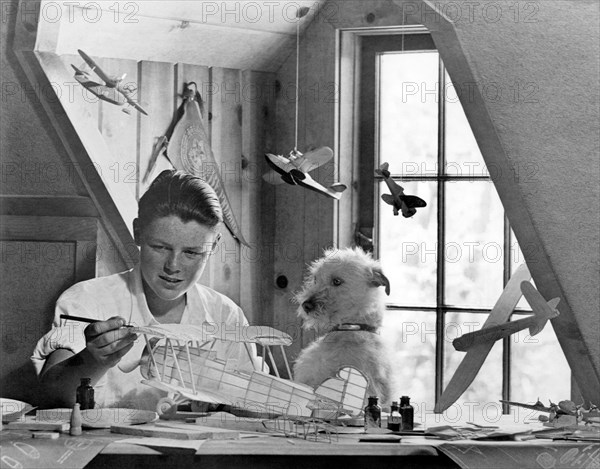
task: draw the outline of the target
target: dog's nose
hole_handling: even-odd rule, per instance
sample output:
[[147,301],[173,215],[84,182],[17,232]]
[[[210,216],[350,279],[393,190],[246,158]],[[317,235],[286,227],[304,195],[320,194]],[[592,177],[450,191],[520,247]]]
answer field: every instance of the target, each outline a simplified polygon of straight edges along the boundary
[[314,303],[309,300],[306,301],[302,303],[302,305],[303,308],[306,313],[308,313],[312,312],[315,308],[315,307]]

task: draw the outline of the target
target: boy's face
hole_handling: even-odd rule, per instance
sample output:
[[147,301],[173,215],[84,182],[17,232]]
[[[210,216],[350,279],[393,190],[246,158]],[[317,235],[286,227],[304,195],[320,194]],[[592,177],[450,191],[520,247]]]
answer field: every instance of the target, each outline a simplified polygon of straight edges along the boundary
[[139,233],[140,252],[140,265],[142,276],[148,287],[160,298],[164,300],[174,300],[185,294],[199,279],[209,258],[212,249],[218,235],[214,229],[194,221],[183,222],[178,216],[174,215],[155,219]]

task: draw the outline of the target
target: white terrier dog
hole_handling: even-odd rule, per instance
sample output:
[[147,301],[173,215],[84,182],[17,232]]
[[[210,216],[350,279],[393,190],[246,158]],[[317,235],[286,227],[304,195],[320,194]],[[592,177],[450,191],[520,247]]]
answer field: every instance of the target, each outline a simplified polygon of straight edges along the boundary
[[351,366],[361,371],[369,381],[368,395],[378,395],[381,403],[386,403],[390,397],[392,373],[386,348],[378,333],[385,307],[383,292],[379,287],[384,286],[389,296],[389,281],[382,272],[380,264],[360,248],[352,249],[347,248],[340,250],[333,249],[325,252],[323,257],[312,263],[302,289],[294,298],[299,305],[298,313],[303,319],[303,327],[316,329],[319,334],[326,333],[301,351],[294,365],[294,380],[315,387],[327,379],[335,376],[342,367]]

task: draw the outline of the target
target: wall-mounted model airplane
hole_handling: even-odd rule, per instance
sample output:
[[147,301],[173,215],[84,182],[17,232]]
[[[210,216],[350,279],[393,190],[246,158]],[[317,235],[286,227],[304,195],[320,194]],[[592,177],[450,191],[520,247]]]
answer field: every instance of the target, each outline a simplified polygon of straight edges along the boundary
[[[124,74],[120,77],[112,77],[108,75],[98,66],[94,60],[81,50],[77,51],[91,69],[91,71],[95,72],[100,79],[104,81],[104,84],[97,83],[91,79],[90,75],[87,71],[80,69],[74,65],[71,65],[75,72],[74,78],[83,86],[100,99],[119,106],[129,105],[145,115],[149,115],[139,104],[132,99],[132,95],[136,90],[135,85],[131,84],[125,85],[121,84],[126,75]],[[123,112],[130,114],[129,108],[123,108]]]
[[403,217],[408,218],[413,216],[416,212],[416,208],[424,207],[427,205],[425,201],[416,196],[410,195],[405,195],[403,187],[397,184],[391,177],[388,163],[383,163],[380,168],[375,170],[376,174],[382,176],[392,194],[383,194],[381,197],[386,203],[393,206],[394,215],[397,216],[401,210]]
[[327,147],[322,147],[308,152],[304,155],[298,151],[292,151],[287,158],[280,155],[276,155],[268,153],[265,156],[268,164],[273,169],[262,177],[271,184],[280,184],[285,182],[291,185],[298,185],[333,198],[339,200],[342,192],[347,188],[343,183],[334,183],[328,189],[313,179],[308,173],[329,161],[333,156],[333,151]]

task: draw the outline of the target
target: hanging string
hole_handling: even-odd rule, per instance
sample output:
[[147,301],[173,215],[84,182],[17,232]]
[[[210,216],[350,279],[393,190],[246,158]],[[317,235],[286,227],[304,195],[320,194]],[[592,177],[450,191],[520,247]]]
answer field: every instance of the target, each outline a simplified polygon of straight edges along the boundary
[[401,24],[402,35],[401,40],[401,51],[403,54],[404,50],[404,45],[406,32],[404,28],[405,24],[405,12],[403,7],[402,19]]
[[301,17],[301,10],[299,9],[297,13],[296,36],[296,78],[295,101],[295,135],[294,154],[298,153],[297,152],[298,140],[298,131],[299,109],[299,62],[300,40],[300,30],[299,26]]

